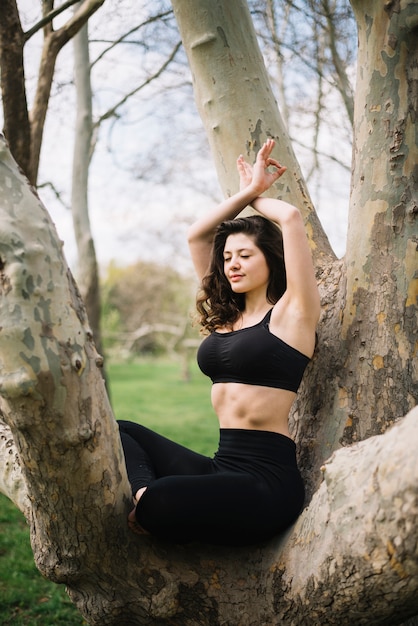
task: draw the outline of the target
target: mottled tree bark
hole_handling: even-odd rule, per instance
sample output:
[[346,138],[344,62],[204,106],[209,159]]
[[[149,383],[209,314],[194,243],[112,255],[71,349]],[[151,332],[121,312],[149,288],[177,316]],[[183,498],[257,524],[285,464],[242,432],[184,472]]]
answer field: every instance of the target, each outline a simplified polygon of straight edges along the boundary
[[241,152],[251,161],[255,160],[255,156],[266,137],[272,137],[278,142],[273,155],[289,168],[286,177],[278,181],[270,193],[293,202],[302,209],[313,254],[319,265],[324,265],[333,255],[330,245],[314,210],[310,196],[272,92],[247,5],[245,0],[207,2],[209,0],[173,0],[172,3],[192,73],[196,104],[205,127],[220,182],[225,195],[229,196],[237,190],[239,181],[236,169],[236,159]]
[[346,296],[341,320],[342,364],[335,415],[340,416],[342,441],[349,443],[383,431],[418,402],[418,363],[416,354],[418,343],[418,254],[417,250],[418,194],[418,153],[417,132],[418,110],[417,86],[418,46],[418,2],[375,2],[352,1],[359,29],[359,49],[353,159],[353,172],[346,259]]
[[[416,48],[414,3],[355,2],[362,51],[356,108],[354,177],[347,258],[335,261],[302,185],[290,150],[288,184],[277,191],[302,206],[320,278],[324,309],[318,348],[292,417],[311,500],[293,528],[268,544],[244,549],[217,548],[197,544],[181,547],[131,535],[125,526],[130,497],[117,430],[107,401],[96,352],[79,295],[62,256],[60,243],[49,218],[2,144],[0,167],[0,407],[2,422],[0,453],[6,469],[0,486],[22,508],[30,521],[36,564],[49,579],[66,583],[71,597],[91,625],[217,626],[336,625],[347,624],[393,626],[418,613],[418,506],[417,407],[400,419],[416,401],[417,257],[415,236],[417,159],[414,78]],[[214,55],[217,74],[207,76],[208,86],[223,78],[218,65],[234,66],[244,40],[251,49],[253,36],[234,38],[231,30],[250,27],[240,0],[174,1],[181,31],[197,9],[205,25],[203,36],[190,40],[190,48],[201,50],[200,67]],[[246,133],[235,138],[234,151],[225,143],[225,160],[221,143],[211,139],[219,169],[232,176],[238,144],[245,143],[249,156],[267,133],[284,142],[284,135],[258,117],[245,113],[247,84],[227,73],[230,88],[220,85],[221,98],[206,97],[212,120],[209,132],[227,142],[227,95],[242,89],[238,119],[244,117]],[[196,85],[207,75],[198,65],[192,66]],[[388,90],[387,98],[378,102],[377,93]]]

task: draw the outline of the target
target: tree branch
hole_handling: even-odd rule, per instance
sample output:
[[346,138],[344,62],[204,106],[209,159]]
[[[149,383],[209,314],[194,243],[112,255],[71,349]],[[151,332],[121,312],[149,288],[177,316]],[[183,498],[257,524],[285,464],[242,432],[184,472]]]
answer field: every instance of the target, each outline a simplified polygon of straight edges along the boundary
[[418,437],[418,406],[388,432],[335,452],[323,467],[323,481],[308,507],[298,520],[287,541],[280,559],[286,566],[286,570],[276,569],[272,578],[279,576],[282,597],[279,615],[286,616],[286,623],[305,624],[296,614],[308,611],[312,623],[336,625],[344,623],[375,625],[398,623],[407,617],[415,615],[418,608],[418,545],[416,531],[418,520],[418,458],[416,452]]
[[160,76],[174,59],[183,42],[179,41],[175,46],[170,55],[157,71],[150,76],[142,83],[128,93],[122,98],[112,107],[99,117],[99,118],[95,123],[94,127],[98,128],[103,121],[113,116],[115,116],[117,111],[127,100],[140,91]]
[[87,21],[103,4],[105,0],[85,0],[66,24],[56,31],[52,31],[45,37],[39,73],[38,83],[33,106],[30,117],[31,121],[31,146],[32,150],[30,170],[28,174],[31,182],[36,184],[43,133],[57,55],[62,48],[79,30]]
[[338,52],[337,45],[337,37],[333,13],[334,9],[330,7],[328,0],[322,0],[322,3],[328,28],[329,45],[333,60],[336,74],[336,85],[345,105],[348,117],[352,125],[354,124],[354,99],[349,79],[343,62]]
[[109,52],[119,44],[123,42],[132,34],[136,32],[140,29],[160,19],[167,17],[174,12],[171,9],[167,11],[156,15],[151,17],[143,22],[137,25],[122,35],[116,40],[114,41],[104,50],[98,56],[91,64],[91,68],[99,61]]
[[44,17],[40,20],[27,31],[24,34],[25,43],[35,34],[40,30],[47,24],[50,24],[54,18],[58,16],[66,10],[80,1],[78,0],[68,0],[66,2],[56,9],[47,13]]
[[[22,470],[11,430],[3,420],[3,412],[0,407],[0,466],[2,468],[0,472],[0,492],[7,496],[22,511],[27,518],[29,514],[30,506],[27,494],[26,484],[23,477]],[[0,406],[1,408],[1,397],[0,399]]]

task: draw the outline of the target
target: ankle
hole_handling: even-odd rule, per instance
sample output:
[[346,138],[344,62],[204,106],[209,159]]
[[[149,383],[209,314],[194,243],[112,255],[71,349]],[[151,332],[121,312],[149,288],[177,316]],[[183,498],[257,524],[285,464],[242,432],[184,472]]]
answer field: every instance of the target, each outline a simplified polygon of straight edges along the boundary
[[144,493],[146,491],[147,487],[141,487],[136,493],[133,499],[135,504],[137,504]]

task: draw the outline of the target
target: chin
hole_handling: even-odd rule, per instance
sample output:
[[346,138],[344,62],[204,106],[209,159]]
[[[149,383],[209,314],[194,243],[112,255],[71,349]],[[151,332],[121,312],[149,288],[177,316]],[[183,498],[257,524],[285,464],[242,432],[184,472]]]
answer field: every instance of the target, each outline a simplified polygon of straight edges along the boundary
[[237,286],[239,285],[233,285],[235,286],[231,286],[232,291],[235,293],[239,294],[243,294],[247,292],[247,290],[243,287]]

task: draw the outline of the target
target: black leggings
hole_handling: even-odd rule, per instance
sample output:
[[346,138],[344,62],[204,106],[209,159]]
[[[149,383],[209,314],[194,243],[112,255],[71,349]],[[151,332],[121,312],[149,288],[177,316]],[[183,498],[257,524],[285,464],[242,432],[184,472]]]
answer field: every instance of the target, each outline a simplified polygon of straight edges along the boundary
[[136,508],[136,517],[139,524],[153,535],[179,544],[197,540],[206,543],[230,545],[246,545],[264,541],[290,526],[301,512],[304,500],[304,487],[296,462],[295,444],[290,438],[274,432],[234,429],[221,429],[219,448],[213,458],[196,453],[138,424],[126,421],[119,421],[120,434],[133,495],[142,487],[148,487]]

